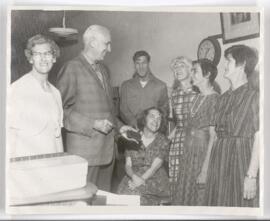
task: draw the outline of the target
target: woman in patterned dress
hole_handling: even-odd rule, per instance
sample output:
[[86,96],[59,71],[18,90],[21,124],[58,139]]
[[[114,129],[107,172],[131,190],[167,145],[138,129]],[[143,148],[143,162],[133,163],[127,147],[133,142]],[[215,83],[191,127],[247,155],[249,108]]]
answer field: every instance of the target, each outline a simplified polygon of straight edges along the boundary
[[140,195],[141,205],[159,205],[169,200],[169,182],[168,175],[163,165],[163,161],[168,157],[169,143],[168,139],[164,135],[158,132],[162,129],[163,119],[162,113],[158,108],[153,107],[144,111],[142,116],[138,121],[138,126],[141,131],[142,140],[140,148],[128,149],[125,151],[126,159],[126,175],[119,185],[117,192],[119,194],[123,194]]
[[205,184],[209,158],[215,137],[214,127],[212,124],[211,119],[214,112],[214,107],[219,96],[212,86],[217,74],[217,68],[212,62],[206,59],[193,62],[193,75],[192,73],[193,84],[199,88],[200,92],[199,96],[196,97],[191,109],[187,122],[185,143],[184,141],[185,151],[183,154],[183,161],[181,171],[178,182],[175,200],[173,203],[176,205],[203,206],[205,201],[204,197],[205,195]]
[[181,56],[172,60],[171,67],[175,79],[172,92],[171,99],[172,114],[175,122],[175,128],[171,132],[168,137],[171,141],[171,144],[169,154],[169,176],[170,182],[171,200],[174,201],[176,194],[179,176],[181,176],[181,170],[183,159],[183,153],[185,152],[184,141],[186,135],[185,130],[187,123],[187,119],[192,105],[194,100],[198,95],[198,91],[192,86],[191,81],[191,77],[192,61],[185,57]]
[[225,57],[227,60],[224,76],[231,82],[231,88],[220,97],[216,106],[214,122],[216,126],[217,139],[214,144],[210,159],[207,183],[206,186],[206,203],[210,206],[250,207],[254,207],[258,206],[258,191],[259,151],[258,138],[259,134],[259,92],[252,88],[248,82],[248,77],[253,73],[258,60],[257,52],[245,45],[236,45],[229,48],[225,52]]

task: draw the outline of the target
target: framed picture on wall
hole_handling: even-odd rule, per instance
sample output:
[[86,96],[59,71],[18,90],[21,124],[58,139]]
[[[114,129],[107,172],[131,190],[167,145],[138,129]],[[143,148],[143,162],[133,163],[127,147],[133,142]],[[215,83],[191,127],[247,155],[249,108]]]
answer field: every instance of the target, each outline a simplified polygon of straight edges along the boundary
[[252,38],[259,37],[260,26],[260,22],[259,13],[241,12],[235,12],[231,13],[220,13],[222,31],[222,35],[223,41],[224,44]]

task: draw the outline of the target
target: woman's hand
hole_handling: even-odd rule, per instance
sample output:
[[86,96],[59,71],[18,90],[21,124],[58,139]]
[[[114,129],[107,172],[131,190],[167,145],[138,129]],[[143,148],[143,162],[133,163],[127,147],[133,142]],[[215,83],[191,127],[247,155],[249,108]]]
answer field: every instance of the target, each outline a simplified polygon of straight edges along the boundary
[[132,179],[128,182],[129,186],[129,188],[133,189],[131,190],[135,189],[135,188],[145,184],[145,180],[135,174],[133,174]]
[[122,136],[127,140],[133,141],[137,143],[139,142],[135,139],[131,138],[129,138],[127,136],[127,131],[130,130],[136,132],[138,132],[138,130],[131,127],[132,126],[125,125],[121,127],[119,131],[121,135]]
[[243,195],[244,199],[250,200],[251,199],[255,198],[256,194],[257,185],[256,182],[256,178],[245,177],[244,182],[244,191]]
[[132,131],[136,132],[139,130],[132,128],[134,127],[132,127],[128,125],[123,125],[120,129],[120,131],[119,129],[120,134],[125,134],[128,130],[132,130]]
[[254,140],[253,147],[251,155],[251,157],[249,165],[247,172],[247,174],[251,175],[251,177],[247,176],[245,177],[244,181],[244,185],[243,198],[248,200],[251,199],[255,198],[256,194],[257,186],[257,181],[256,177],[258,173],[259,167],[259,146],[260,148],[259,141],[259,131],[257,131],[254,136]]
[[173,131],[172,130],[168,137],[169,140],[173,140],[173,139],[175,136],[176,128],[174,128]]
[[203,170],[202,170],[197,178],[197,184],[205,184],[206,182],[207,175],[207,171]]

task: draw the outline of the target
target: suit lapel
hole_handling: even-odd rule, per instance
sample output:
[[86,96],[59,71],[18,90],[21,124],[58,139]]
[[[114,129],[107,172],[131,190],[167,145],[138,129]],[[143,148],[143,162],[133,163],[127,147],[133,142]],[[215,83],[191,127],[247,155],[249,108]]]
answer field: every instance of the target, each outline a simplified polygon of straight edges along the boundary
[[107,99],[111,107],[112,108],[113,108],[112,97],[112,93],[111,86],[109,84],[109,79],[107,77],[107,73],[105,73],[104,67],[103,69],[101,66],[100,71],[102,75],[105,89],[106,93]]
[[102,82],[100,80],[92,67],[89,63],[82,54],[81,56],[80,54],[79,59],[83,65],[92,76],[96,80],[98,85],[104,90],[103,85],[102,87]]
[[[95,72],[95,71],[83,55],[81,54],[79,57],[79,59],[83,65],[91,75],[94,78],[101,89],[105,94],[108,102],[109,103],[111,108],[113,108],[112,105],[112,99],[110,90],[110,86],[108,84],[108,80],[106,76],[106,74],[104,74],[104,72],[103,68],[100,68],[100,71],[102,75],[103,81],[103,85],[102,84],[102,83]],[[104,88],[103,86],[104,85]]]

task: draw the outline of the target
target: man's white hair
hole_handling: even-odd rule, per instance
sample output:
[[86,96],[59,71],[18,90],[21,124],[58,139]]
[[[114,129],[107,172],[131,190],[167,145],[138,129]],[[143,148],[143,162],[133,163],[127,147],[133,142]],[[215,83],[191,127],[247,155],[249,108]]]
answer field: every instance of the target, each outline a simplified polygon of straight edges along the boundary
[[92,25],[88,27],[85,31],[83,35],[83,40],[84,46],[85,48],[87,44],[88,46],[89,41],[91,41],[93,39],[97,38],[98,35],[101,35],[110,34],[110,32],[106,27],[98,25]]

